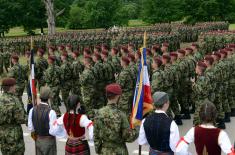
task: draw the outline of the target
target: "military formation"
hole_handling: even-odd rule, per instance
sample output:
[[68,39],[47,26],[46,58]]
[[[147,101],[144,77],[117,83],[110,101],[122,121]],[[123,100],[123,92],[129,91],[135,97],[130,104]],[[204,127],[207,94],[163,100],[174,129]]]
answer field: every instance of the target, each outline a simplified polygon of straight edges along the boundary
[[[210,100],[215,104],[219,114],[217,118],[217,125],[221,128],[225,128],[224,122],[229,122],[231,116],[235,116],[235,96],[234,91],[235,81],[234,77],[235,55],[235,32],[229,31],[224,31],[227,23],[219,23],[222,30],[202,33],[199,37],[199,43],[193,43],[190,47],[184,48],[180,48],[180,41],[182,36],[174,32],[169,32],[169,25],[165,24],[166,28],[161,32],[151,33],[148,37],[147,58],[147,62],[152,92],[163,91],[168,93],[171,105],[168,113],[175,121],[178,125],[182,125],[182,119],[190,119],[190,113],[194,113],[194,125],[200,124],[198,109],[203,100]],[[116,37],[121,37],[121,41],[113,44],[110,39],[108,43],[102,39],[91,44],[82,44],[74,38],[74,42],[63,40],[72,35],[61,37],[62,41],[54,44],[41,36],[50,46],[46,44],[39,45],[35,45],[37,58],[35,62],[35,75],[37,87],[47,86],[51,89],[52,95],[50,102],[51,108],[55,110],[57,116],[61,116],[60,107],[63,103],[67,109],[69,95],[74,94],[80,96],[81,104],[84,108],[89,118],[93,120],[99,113],[101,108],[106,107],[107,101],[105,87],[111,83],[115,83],[119,84],[122,90],[122,94],[118,100],[118,109],[129,118],[132,108],[132,103],[141,55],[141,51],[137,50],[144,41],[138,42],[128,38],[123,40],[124,36],[142,38],[141,34],[145,29],[133,30],[128,30],[126,34],[122,33],[118,33]],[[11,56],[9,59],[13,67],[7,69],[7,76],[16,80],[6,82],[6,88],[16,85],[15,92],[14,104],[19,104],[19,108],[23,106],[22,97],[25,87],[29,83],[30,53],[25,45],[24,50],[27,60],[27,64],[23,65],[19,63],[19,54],[15,53],[16,47],[12,48]],[[8,95],[8,89],[4,90],[5,95],[0,96],[0,100],[6,100],[4,97]],[[14,121],[4,119],[1,124]],[[149,28],[148,31],[158,31],[159,29],[153,29]],[[26,113],[23,108],[21,110],[23,117]],[[0,106],[0,111],[4,109],[5,104]],[[20,124],[24,118],[18,117]],[[105,32],[105,34],[114,33],[118,32]],[[58,41],[55,36],[53,41]],[[212,23],[213,27],[217,23]],[[103,32],[99,32],[101,37]],[[155,40],[161,38],[160,41]],[[0,132],[4,130],[0,128]],[[9,119],[13,116],[9,116]]]

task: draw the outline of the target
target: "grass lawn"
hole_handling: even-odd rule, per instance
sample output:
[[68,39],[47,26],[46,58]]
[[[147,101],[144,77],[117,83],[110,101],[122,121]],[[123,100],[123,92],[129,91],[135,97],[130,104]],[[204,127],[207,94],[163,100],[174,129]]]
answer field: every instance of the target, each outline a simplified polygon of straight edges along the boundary
[[129,20],[128,25],[130,27],[134,27],[143,26],[147,26],[150,24],[146,23],[140,19],[135,19],[133,20]]
[[230,30],[235,30],[235,24],[230,24],[229,29]]
[[[6,35],[7,37],[20,36],[26,36],[27,34],[28,33],[24,31],[23,27],[14,27],[16,28],[11,28],[10,30]],[[59,32],[64,32],[68,30],[64,28],[63,28],[56,28],[56,31]],[[40,29],[36,29],[35,31],[34,29],[35,34],[39,34],[38,35],[40,34]],[[48,30],[47,28],[44,28],[44,33],[47,34]]]

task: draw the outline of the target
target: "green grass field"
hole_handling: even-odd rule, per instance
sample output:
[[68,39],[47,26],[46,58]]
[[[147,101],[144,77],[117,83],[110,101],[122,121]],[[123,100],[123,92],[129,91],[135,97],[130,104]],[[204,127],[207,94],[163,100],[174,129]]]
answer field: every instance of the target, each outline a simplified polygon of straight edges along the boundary
[[[7,37],[20,36],[26,36],[27,34],[28,33],[24,31],[23,27],[17,27],[10,29],[10,30],[6,35]],[[64,32],[68,30],[64,28],[63,28],[56,28],[56,31],[59,32]],[[40,29],[36,29],[35,31],[34,29],[35,34],[39,35],[40,33]],[[44,28],[44,33],[47,34],[48,30],[47,28]]]
[[230,24],[229,29],[230,30],[235,30],[235,24]]

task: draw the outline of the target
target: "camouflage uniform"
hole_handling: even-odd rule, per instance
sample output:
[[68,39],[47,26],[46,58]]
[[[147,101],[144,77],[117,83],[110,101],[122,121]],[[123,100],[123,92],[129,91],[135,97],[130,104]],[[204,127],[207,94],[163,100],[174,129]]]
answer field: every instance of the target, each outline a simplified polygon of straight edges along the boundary
[[44,86],[45,82],[43,79],[43,75],[44,71],[48,68],[48,64],[47,60],[43,57],[40,57],[36,60],[35,65],[35,78],[37,79],[39,91],[41,87]]
[[84,67],[80,61],[78,57],[77,59],[73,61],[72,65],[73,71],[73,87],[71,89],[71,93],[75,94],[79,96],[81,96],[81,88],[80,79],[79,81],[80,76],[83,71]]
[[8,51],[4,51],[3,54],[3,62],[5,70],[8,72],[8,68],[10,67],[10,61],[11,55]]
[[72,66],[68,61],[67,59],[65,62],[64,61],[60,67],[61,73],[61,86],[62,100],[63,100],[66,107],[67,109],[68,107],[68,103],[67,98],[68,100],[69,95],[72,85],[72,80],[71,82],[73,75],[73,70]]
[[94,135],[95,149],[97,154],[102,155],[128,155],[128,152],[127,147],[125,143],[128,142],[132,142],[137,138],[138,134],[138,133],[135,128],[134,130],[130,129],[129,124],[127,117],[123,112],[118,109],[116,104],[114,103],[108,103],[107,106],[106,106],[99,110],[95,118],[94,131]]
[[133,89],[134,86],[132,85],[134,84],[128,67],[127,67],[123,69],[116,80],[116,84],[117,82],[121,87],[123,92],[119,102],[119,109],[124,112],[128,117],[131,112],[132,104]]
[[43,78],[48,87],[50,87],[52,93],[52,97],[50,101],[51,107],[56,112],[57,116],[61,114],[59,107],[61,100],[59,96],[61,83],[61,72],[60,67],[54,64],[51,64],[47,69],[44,74]]
[[3,69],[4,61],[3,53],[1,51],[0,53],[0,75],[2,75],[4,71]]
[[95,98],[96,102],[94,106],[95,109],[99,109],[103,107],[105,102],[105,84],[104,75],[105,71],[103,67],[104,67],[101,60],[97,60],[99,61],[95,63],[92,69],[92,73],[93,72],[96,83],[96,89]]
[[151,89],[152,93],[159,91],[163,91],[164,79],[164,72],[162,70],[158,69],[159,70],[154,70],[151,78],[152,79],[151,84]]
[[19,97],[19,98],[23,105],[22,98],[22,97],[24,90],[27,78],[28,78],[27,75],[25,68],[26,67],[24,67],[20,64],[18,63],[16,64],[10,69],[8,73],[8,77],[15,78],[16,80],[16,96]]
[[0,118],[1,116],[0,123],[0,149],[3,155],[23,155],[25,150],[25,148],[23,136],[23,131],[21,125],[25,123],[26,121],[26,117],[24,109],[18,98],[14,95],[14,94],[5,92],[1,95],[0,100]]
[[209,87],[209,80],[203,75],[197,77],[197,80],[193,86],[193,98],[195,102],[196,112],[195,110],[193,122],[194,125],[198,125],[201,124],[200,118],[199,115],[200,107],[204,100],[208,99],[208,92],[210,91],[208,85]]
[[96,92],[95,91],[95,85],[96,83],[95,78],[93,74],[92,69],[87,68],[86,67],[80,77],[81,89],[82,100],[87,112],[88,116],[93,117],[94,101],[95,103],[94,96]]

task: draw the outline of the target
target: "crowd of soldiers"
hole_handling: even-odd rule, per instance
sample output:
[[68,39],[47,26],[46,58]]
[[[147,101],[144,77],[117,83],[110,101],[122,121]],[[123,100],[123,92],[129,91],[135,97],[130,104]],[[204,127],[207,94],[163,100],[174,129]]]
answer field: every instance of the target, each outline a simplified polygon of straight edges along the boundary
[[[190,114],[195,112],[194,119],[195,124],[199,123],[197,112],[198,105],[203,100],[207,99],[215,103],[219,112],[218,123],[219,127],[225,128],[224,122],[230,121],[230,115],[235,116],[235,107],[233,90],[234,80],[234,62],[233,60],[234,44],[235,32],[214,32],[203,34],[200,45],[194,44],[190,47],[173,51],[169,47],[169,43],[165,42],[162,44],[155,44],[147,48],[147,60],[148,70],[150,77],[152,92],[161,91],[167,92],[170,96],[171,105],[169,113],[175,120],[178,125],[182,125],[182,119],[190,119]],[[45,58],[46,51],[41,48],[37,48],[37,58],[35,62],[35,75],[38,88],[45,85],[49,86],[52,92],[51,106],[56,112],[58,116],[61,115],[59,107],[63,101],[67,108],[67,101],[69,94],[75,94],[81,97],[82,104],[85,108],[89,117],[93,118],[97,110],[104,106],[106,100],[105,93],[105,85],[116,82],[122,86],[123,94],[119,102],[119,107],[128,117],[131,112],[135,86],[141,54],[139,50],[135,52],[135,45],[131,43],[125,46],[116,47],[110,48],[107,44],[96,45],[93,50],[86,48],[82,51],[74,50],[70,44],[60,46],[56,47],[52,46],[48,47],[48,59]],[[29,72],[30,56],[31,52],[26,52],[27,64],[26,66],[19,64],[19,57],[14,54],[11,58],[13,66],[7,75],[16,79],[16,94],[20,99],[23,94],[24,89],[27,82],[27,73]],[[61,92],[62,100],[60,97]]]
[[[120,45],[125,45],[130,42],[134,44],[136,49],[135,50],[142,46],[143,42],[143,32],[146,31],[149,36],[149,45],[154,44],[160,44],[164,42],[168,42],[171,50],[179,49],[179,43],[184,42],[188,42],[197,41],[198,36],[203,32],[206,32],[216,30],[228,30],[228,22],[211,22],[209,23],[198,23],[194,26],[190,25],[178,24],[171,23],[156,24],[152,26],[133,28],[118,28],[107,30],[83,31],[71,31],[64,33],[58,33],[53,36],[33,36],[34,43],[36,48],[43,48],[45,51],[49,45],[58,46],[62,44],[69,44],[75,49],[79,49],[81,52],[86,47],[91,47],[91,50],[96,45],[105,44],[109,46],[116,47]],[[9,51],[15,51],[19,54],[22,54],[30,48],[31,37],[17,37],[13,38],[0,38],[0,49],[7,47]]]

